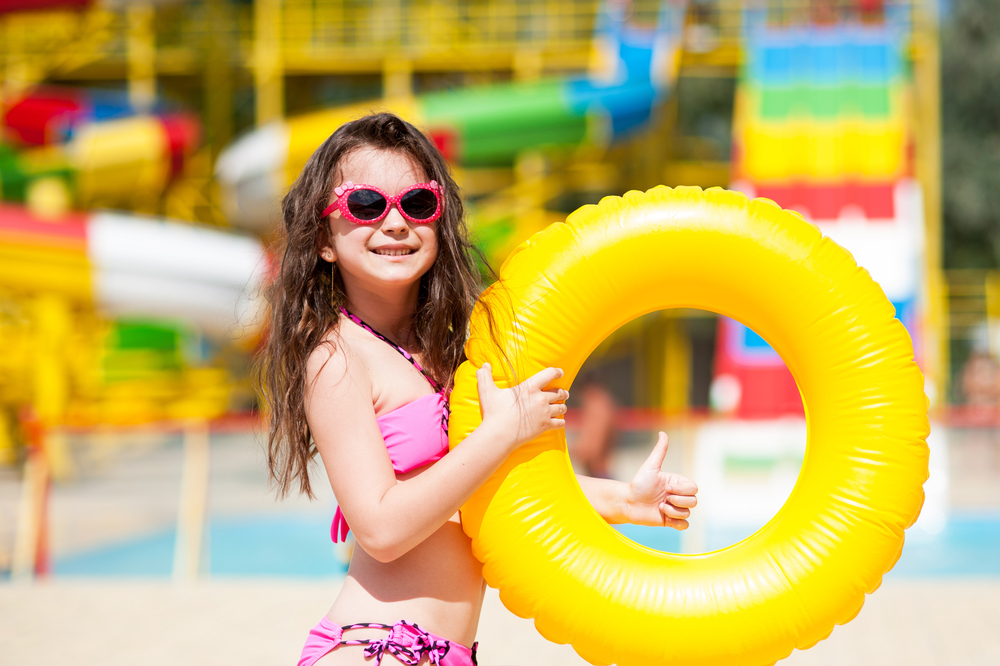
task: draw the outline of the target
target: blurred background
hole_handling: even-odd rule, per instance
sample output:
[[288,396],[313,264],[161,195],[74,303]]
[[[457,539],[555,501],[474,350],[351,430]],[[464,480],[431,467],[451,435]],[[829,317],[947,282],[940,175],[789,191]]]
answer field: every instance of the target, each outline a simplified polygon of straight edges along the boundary
[[[880,284],[911,336],[932,412],[931,471],[922,517],[909,532],[902,558],[857,619],[793,663],[1000,664],[1000,222],[1000,1],[987,0],[2,0],[0,8],[0,634],[4,663],[126,663],[140,649],[149,663],[290,663],[337,591],[353,546],[330,544],[328,526],[337,502],[317,465],[318,500],[275,500],[267,485],[257,404],[248,375],[262,332],[259,287],[270,271],[281,197],[314,149],[341,123],[374,109],[393,110],[425,130],[452,165],[468,205],[475,241],[495,268],[526,237],[600,197],[662,184],[730,187],[796,209],[849,250]],[[697,480],[701,501],[687,531],[617,526],[628,538],[663,551],[698,553],[734,544],[763,526],[788,498],[804,456],[806,432],[799,392],[781,360],[754,330],[710,312],[674,309],[640,317],[617,331],[593,353],[575,383],[567,428],[571,458],[578,471],[628,481],[651,449],[660,428],[672,437],[666,467]],[[548,645],[529,623],[508,614],[490,590],[480,633],[483,664],[583,664],[570,647]],[[55,620],[64,640],[52,641],[47,629]]]

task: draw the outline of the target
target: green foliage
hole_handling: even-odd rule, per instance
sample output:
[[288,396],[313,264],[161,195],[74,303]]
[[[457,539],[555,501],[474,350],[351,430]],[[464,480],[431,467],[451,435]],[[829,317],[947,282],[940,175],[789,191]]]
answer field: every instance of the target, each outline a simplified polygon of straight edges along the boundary
[[942,157],[945,266],[949,268],[988,268],[1000,265],[1000,75],[1000,0],[956,0],[942,30]]
[[[687,144],[679,146],[681,159],[698,159],[725,160],[729,159],[736,80],[732,78],[718,77],[699,77],[685,76],[678,79],[676,96],[678,105],[676,134],[688,139]],[[684,154],[692,149],[698,154]]]

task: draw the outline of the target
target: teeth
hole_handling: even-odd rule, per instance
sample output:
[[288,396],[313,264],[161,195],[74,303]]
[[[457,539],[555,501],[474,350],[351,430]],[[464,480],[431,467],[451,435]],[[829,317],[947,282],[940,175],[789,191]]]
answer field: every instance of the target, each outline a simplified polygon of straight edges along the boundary
[[390,250],[384,249],[374,250],[374,253],[385,256],[401,256],[410,254],[414,252],[414,250],[406,249]]

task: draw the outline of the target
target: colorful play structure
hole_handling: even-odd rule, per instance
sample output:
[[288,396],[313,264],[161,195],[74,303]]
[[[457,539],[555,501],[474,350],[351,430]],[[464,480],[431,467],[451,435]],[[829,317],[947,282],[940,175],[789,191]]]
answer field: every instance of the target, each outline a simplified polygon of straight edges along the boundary
[[[307,159],[338,125],[376,108],[388,109],[424,129],[453,166],[466,172],[492,168],[510,168],[528,153],[549,155],[551,159],[572,159],[589,148],[601,150],[648,130],[659,108],[674,91],[686,5],[682,0],[663,1],[652,26],[640,29],[629,24],[624,14],[628,3],[605,3],[597,17],[594,36],[595,63],[590,75],[507,82],[368,101],[269,123],[246,135],[221,153],[215,168],[229,219],[236,225],[266,233],[276,225],[276,203],[298,175]],[[482,249],[497,266],[519,242],[551,222],[554,216],[516,215],[517,205],[510,192],[500,191],[477,202],[472,219]],[[565,189],[549,181],[546,196],[552,199]]]
[[[0,286],[9,319],[0,331],[11,345],[25,352],[7,357],[3,401],[9,416],[28,408],[48,427],[155,422],[164,419],[212,418],[227,411],[230,377],[217,367],[189,367],[182,352],[204,366],[204,338],[230,339],[265,264],[259,240],[230,232],[145,216],[128,211],[71,212],[110,207],[144,210],[163,197],[170,184],[180,179],[200,140],[200,122],[193,114],[158,102],[146,110],[131,103],[126,93],[63,87],[31,87],[8,99],[3,112],[4,143],[0,147],[0,191],[6,203],[0,205]],[[55,470],[66,470],[66,461],[54,463]]]
[[[881,286],[910,333],[933,405],[950,395],[949,336],[960,329],[946,307],[961,293],[975,294],[963,315],[962,336],[984,322],[1000,332],[1000,299],[995,276],[963,273],[959,292],[941,269],[936,17],[919,1],[773,0],[754,6],[736,1],[618,0],[572,3],[286,0],[96,3],[27,1],[0,11],[7,40],[1,43],[4,125],[0,167],[0,340],[19,353],[0,357],[0,457],[12,464],[34,450],[38,479],[72,472],[60,454],[60,433],[70,428],[184,425],[197,443],[211,419],[235,407],[248,407],[245,378],[223,369],[222,355],[245,357],[255,343],[253,287],[268,268],[264,247],[273,234],[280,198],[310,154],[338,123],[376,107],[396,111],[425,129],[451,162],[465,195],[478,244],[496,268],[524,239],[601,197],[663,184],[731,187],[797,211],[847,248]],[[682,308],[648,315],[625,324],[594,351],[593,359],[619,371],[638,418],[699,414],[709,408],[735,418],[765,420],[802,414],[799,391],[767,338],[734,320]],[[731,160],[686,149],[692,138],[680,134],[686,80],[736,81]]]
[[[265,123],[222,152],[216,166],[224,210],[235,224],[264,233],[275,224],[278,198],[331,127],[374,108],[388,108],[424,127],[451,160],[470,201],[471,220],[480,245],[495,266],[532,233],[564,217],[566,200],[584,201],[627,188],[667,184],[728,185],[798,210],[851,250],[890,295],[912,335],[935,403],[949,391],[948,350],[938,228],[936,87],[933,72],[936,44],[928,31],[932,19],[921,5],[908,3],[769,3],[766,8],[744,9],[738,4],[687,5],[607,2],[597,11],[587,77],[545,77],[544,49],[514,59],[514,82],[468,85],[443,91],[412,94],[421,47],[389,49],[404,61],[384,64],[384,97]],[[739,417],[763,418],[802,413],[794,382],[765,340],[733,321],[722,319],[714,339],[713,406]],[[664,315],[610,341],[597,355],[615,347],[647,370],[634,370],[634,399],[642,406],[683,413],[692,405],[691,341],[676,315]],[[728,67],[738,72],[731,165],[717,165],[673,155],[678,76],[718,75]],[[635,15],[645,11],[646,29],[635,28]],[[635,171],[632,166],[650,164],[650,151],[656,168]],[[343,36],[360,25],[345,20]],[[403,29],[399,40],[417,39]]]
[[128,427],[189,428],[231,412],[246,377],[235,376],[220,359],[227,348],[251,350],[259,333],[255,311],[258,285],[268,263],[258,239],[226,230],[140,214],[164,208],[170,189],[182,180],[200,141],[200,120],[188,111],[158,101],[147,107],[135,105],[126,93],[74,87],[30,86],[5,99],[2,142],[0,152],[0,300],[0,338],[9,352],[0,361],[0,457],[7,465],[23,459],[29,499],[11,561],[16,575],[48,569],[45,502],[50,478],[70,479],[75,469],[65,436],[71,430]]
[[252,350],[258,335],[257,288],[269,264],[258,239],[216,229],[121,212],[103,212],[42,216],[14,203],[0,205],[0,302],[3,306],[0,339],[6,351],[0,359],[0,452],[8,464],[23,456],[28,500],[12,558],[15,575],[47,571],[45,496],[51,479],[71,479],[75,469],[65,436],[72,431],[144,426],[191,430],[191,424],[206,423],[231,411],[239,380],[219,362],[218,351],[225,346]]
[[[799,212],[833,239],[848,248],[883,288],[910,333],[918,359],[925,361],[924,336],[927,302],[919,297],[925,289],[925,228],[920,185],[915,179],[914,89],[904,53],[910,37],[906,17],[891,7],[882,23],[781,27],[768,26],[765,15],[749,11],[744,61],[737,90],[731,187]],[[798,389],[780,357],[753,330],[729,318],[720,319],[715,371],[724,407],[742,418],[771,418],[803,412]]]

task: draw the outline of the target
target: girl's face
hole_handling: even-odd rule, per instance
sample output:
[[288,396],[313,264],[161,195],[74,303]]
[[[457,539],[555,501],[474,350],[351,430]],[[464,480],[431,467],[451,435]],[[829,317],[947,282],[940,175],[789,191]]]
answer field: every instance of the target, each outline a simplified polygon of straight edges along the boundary
[[[346,286],[369,291],[384,290],[388,287],[416,287],[420,279],[434,263],[437,253],[436,226],[440,220],[429,223],[410,223],[393,207],[382,221],[372,224],[354,224],[336,210],[328,216],[331,243],[320,248],[320,255],[327,261],[335,261]],[[351,152],[342,160],[334,187],[350,182],[376,186],[392,196],[413,184],[429,182],[426,173],[405,153],[364,147]],[[332,194],[330,205],[336,200],[336,194]]]

